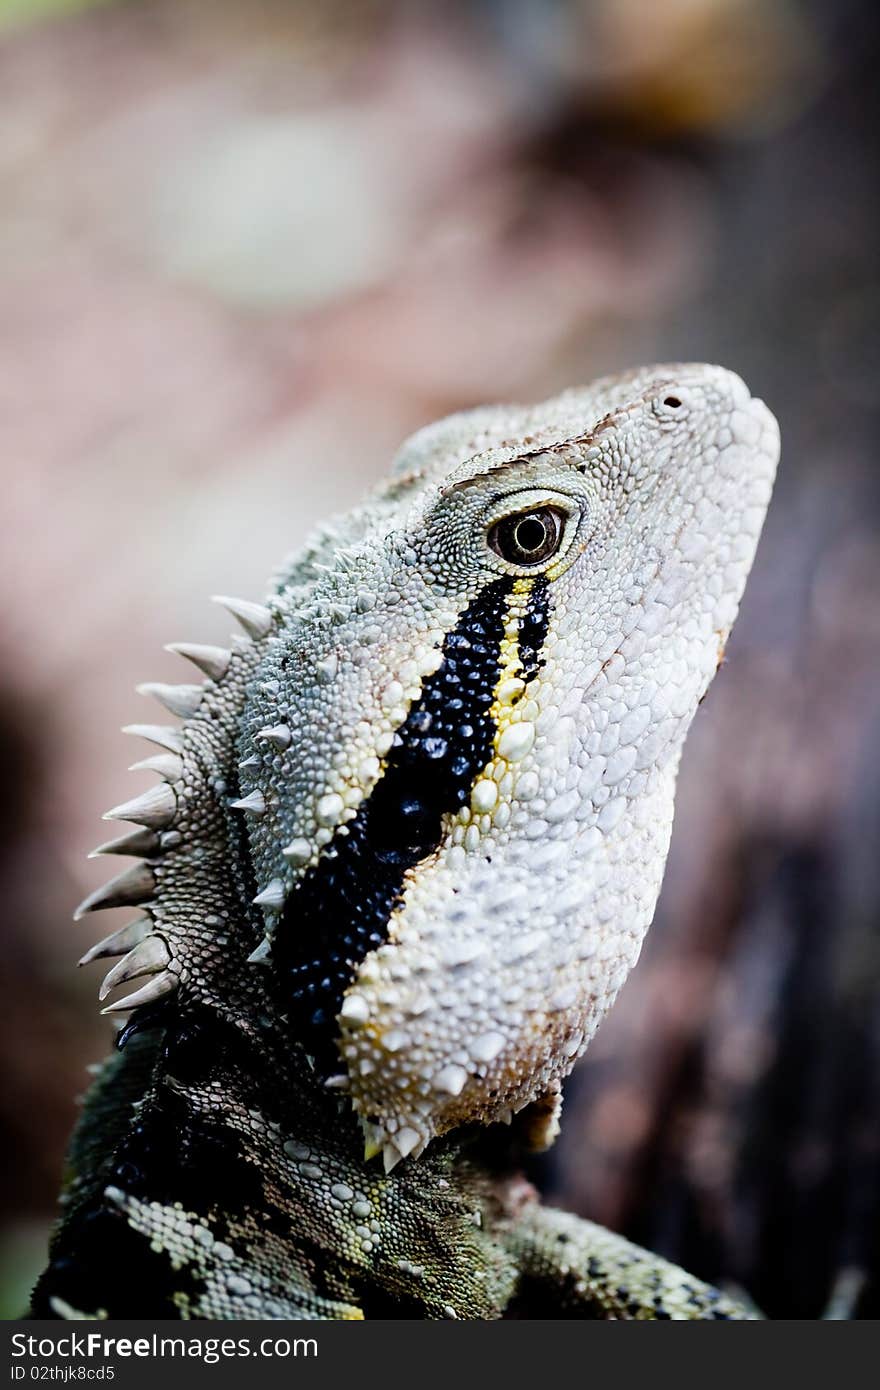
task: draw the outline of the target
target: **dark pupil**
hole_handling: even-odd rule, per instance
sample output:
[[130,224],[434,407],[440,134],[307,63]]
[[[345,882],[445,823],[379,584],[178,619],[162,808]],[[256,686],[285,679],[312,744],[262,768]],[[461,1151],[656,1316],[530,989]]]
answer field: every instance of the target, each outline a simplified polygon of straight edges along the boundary
[[517,546],[524,552],[530,554],[540,549],[544,543],[548,531],[545,522],[537,516],[528,516],[517,524],[514,532],[514,536]]
[[561,517],[555,509],[548,507],[504,518],[494,526],[489,534],[489,543],[495,551],[510,563],[523,566],[534,565],[552,556],[558,548],[562,532]]

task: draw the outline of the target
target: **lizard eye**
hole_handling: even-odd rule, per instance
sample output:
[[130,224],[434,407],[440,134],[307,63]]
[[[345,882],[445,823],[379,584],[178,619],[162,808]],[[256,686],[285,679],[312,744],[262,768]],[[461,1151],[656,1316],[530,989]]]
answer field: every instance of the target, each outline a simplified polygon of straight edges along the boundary
[[523,567],[533,566],[551,557],[560,548],[566,517],[562,510],[548,506],[541,506],[504,518],[493,525],[488,534],[488,542],[491,548],[508,563]]

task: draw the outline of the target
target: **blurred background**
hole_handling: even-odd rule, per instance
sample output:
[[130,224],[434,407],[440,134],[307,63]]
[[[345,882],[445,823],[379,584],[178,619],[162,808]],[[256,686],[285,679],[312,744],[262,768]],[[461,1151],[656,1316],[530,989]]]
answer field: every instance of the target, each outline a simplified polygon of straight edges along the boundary
[[335,0],[0,0],[0,758],[7,798],[1,805],[0,1313],[16,1316],[42,1261],[76,1096],[111,1039],[95,1000],[98,975],[72,966],[96,935],[94,921],[70,925],[72,907],[108,874],[86,851],[109,834],[99,815],[138,790],[124,768],[149,751],[117,730],[154,713],[131,689],[138,679],[188,679],[162,642],[225,640],[229,622],[205,597],[215,591],[262,597],[269,571],[320,516],[356,501],[410,430],[450,410],[498,399],[534,399],[625,365],[678,358],[715,360],[738,370],[781,418],[784,452],[778,487],[726,665],[697,719],[684,760],[674,840],[660,909],[640,965],[568,1088],[561,1141],[535,1172],[549,1198],[658,1250],[707,1279],[743,1288],[772,1317],[817,1317],[829,1301],[880,1316],[880,798],[880,487],[878,481],[877,69],[880,10],[869,0]]

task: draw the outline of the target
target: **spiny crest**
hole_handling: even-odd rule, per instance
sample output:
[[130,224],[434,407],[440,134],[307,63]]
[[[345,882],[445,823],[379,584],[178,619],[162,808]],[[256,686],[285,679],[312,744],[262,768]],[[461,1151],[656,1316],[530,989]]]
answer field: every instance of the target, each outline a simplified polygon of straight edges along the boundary
[[[167,782],[174,782],[179,781],[183,773],[183,763],[180,757],[171,753],[153,755],[131,764],[128,770],[133,771],[141,770],[154,771]],[[108,814],[107,818],[111,818]]]
[[166,782],[161,782],[133,799],[118,806],[105,813],[103,819],[129,821],[150,829],[165,829],[173,822],[177,809],[177,801],[172,785]]
[[220,681],[228,669],[231,658],[230,650],[216,646],[190,643],[172,643],[166,645],[165,650],[189,660],[194,664],[208,677],[216,681]]
[[135,857],[154,858],[161,850],[161,839],[152,831],[140,828],[103,843],[90,852],[88,858],[95,858],[107,854],[115,854]]
[[[180,814],[188,728],[197,716],[209,687],[204,682],[197,684],[146,683],[138,687],[139,692],[154,696],[172,713],[184,721],[181,727],[146,724],[127,725],[123,731],[145,739],[164,751],[134,763],[130,769],[157,772],[161,782],[107,812],[103,819],[132,822],[137,828],[96,848],[91,857],[106,854],[132,855],[141,860],[89,894],[76,910],[75,921],[94,911],[123,906],[140,906],[145,913],[96,943],[80,959],[79,966],[100,959],[121,957],[106,974],[98,992],[102,1002],[115,987],[134,981],[143,981],[135,991],[105,1006],[103,1013],[123,1013],[160,1000],[176,991],[187,972],[156,923],[157,892],[163,857],[180,844],[182,837],[175,827]],[[243,627],[246,639],[233,639],[233,649],[239,651],[269,634],[274,617],[267,607],[244,599],[217,598]],[[166,648],[192,662],[210,683],[220,683],[228,673],[234,650],[203,644],[175,643]],[[281,748],[290,731],[279,727],[263,730],[266,739]],[[240,808],[260,815],[259,797],[252,795],[238,803]]]

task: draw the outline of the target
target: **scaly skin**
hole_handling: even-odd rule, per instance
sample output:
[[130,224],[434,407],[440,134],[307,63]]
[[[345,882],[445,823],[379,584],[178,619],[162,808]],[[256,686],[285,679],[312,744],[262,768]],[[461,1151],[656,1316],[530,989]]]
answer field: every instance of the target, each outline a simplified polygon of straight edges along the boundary
[[561,1086],[635,963],[657,899],[669,842],[677,765],[690,721],[720,661],[758,541],[779,452],[772,415],[731,372],[681,364],[622,374],[532,408],[488,408],[453,417],[417,434],[400,453],[391,480],[358,509],[321,531],[283,568],[265,605],[231,604],[249,635],[231,649],[182,648],[209,676],[204,686],[147,687],[185,720],[181,729],[150,731],[166,751],[150,763],[164,780],[151,792],[109,814],[142,827],[104,851],[144,855],[143,862],[85,901],[80,912],[127,903],[145,905],[147,916],[93,948],[87,959],[121,954],[104,987],[147,979],[109,1010],[131,1013],[119,1052],[97,1078],[72,1147],[63,1219],[33,1301],[36,1316],[232,1317],[744,1317],[747,1311],[679,1270],[593,1225],[542,1207],[517,1170],[521,1150],[553,1141]]

